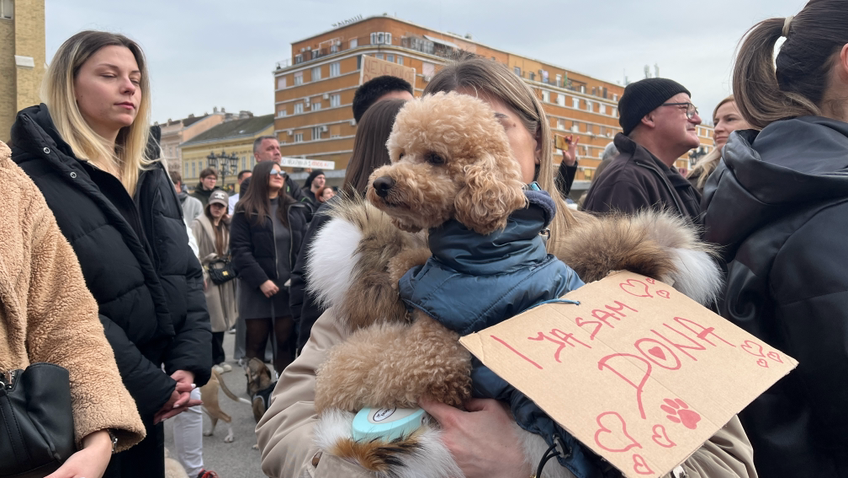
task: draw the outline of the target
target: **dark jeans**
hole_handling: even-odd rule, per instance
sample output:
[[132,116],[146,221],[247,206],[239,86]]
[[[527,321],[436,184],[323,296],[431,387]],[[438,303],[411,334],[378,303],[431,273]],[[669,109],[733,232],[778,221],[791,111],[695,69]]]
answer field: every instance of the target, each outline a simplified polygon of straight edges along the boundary
[[225,332],[213,332],[212,335],[213,339],[212,344],[212,352],[213,364],[219,364],[225,362],[225,352],[223,348],[223,344],[224,336]]

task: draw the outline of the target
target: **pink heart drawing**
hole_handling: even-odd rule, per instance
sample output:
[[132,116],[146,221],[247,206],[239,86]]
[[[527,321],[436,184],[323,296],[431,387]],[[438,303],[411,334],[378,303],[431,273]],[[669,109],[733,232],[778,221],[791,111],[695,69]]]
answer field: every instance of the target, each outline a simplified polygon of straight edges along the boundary
[[652,440],[658,445],[665,448],[671,448],[677,445],[668,436],[665,427],[661,424],[655,424],[652,429],[653,431]]
[[669,299],[670,297],[670,292],[665,290],[657,290],[656,293],[659,296],[663,298]]
[[783,362],[780,356],[777,352],[773,351],[767,353],[767,357],[771,359],[780,363],[784,363]]
[[[760,344],[753,342],[749,340],[745,340],[741,348],[746,352],[754,356],[759,357],[766,357],[763,353],[763,348]],[[756,348],[756,352],[754,351]]]
[[662,360],[665,360],[666,358],[665,354],[659,346],[657,346],[648,350],[648,353]]
[[[604,412],[597,417],[596,421],[600,428],[595,432],[595,441],[598,446],[608,451],[615,452],[623,452],[635,447],[641,449],[641,445],[631,436],[627,433],[626,424],[623,418],[618,412]],[[622,442],[626,442],[626,445],[622,446]]]
[[635,453],[632,458],[634,463],[633,469],[637,474],[644,475],[649,475],[655,473],[647,464],[642,456]]
[[647,277],[645,280],[647,282],[652,285],[656,283],[656,281],[652,278]]
[[[639,280],[634,279],[630,279],[625,282],[620,284],[621,289],[625,292],[636,297],[642,297],[651,298],[653,297],[650,293],[648,289],[648,285],[643,282]],[[637,289],[634,291],[628,290],[630,289]]]
[[764,359],[762,358],[757,360],[757,364],[762,367],[765,368],[769,368],[768,362]]

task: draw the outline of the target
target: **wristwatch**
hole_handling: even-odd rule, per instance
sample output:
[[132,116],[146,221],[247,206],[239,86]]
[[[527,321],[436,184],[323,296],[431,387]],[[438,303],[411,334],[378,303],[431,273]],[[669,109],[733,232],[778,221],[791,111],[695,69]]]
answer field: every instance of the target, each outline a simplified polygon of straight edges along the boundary
[[112,446],[112,453],[113,455],[117,453],[117,447],[118,439],[117,437],[112,430],[113,429],[106,429],[107,432],[110,438],[110,439]]

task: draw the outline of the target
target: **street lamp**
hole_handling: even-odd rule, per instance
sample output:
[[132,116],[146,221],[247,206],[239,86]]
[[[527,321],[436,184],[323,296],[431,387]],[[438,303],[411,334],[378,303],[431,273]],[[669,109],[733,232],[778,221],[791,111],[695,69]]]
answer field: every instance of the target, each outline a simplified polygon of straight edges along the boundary
[[228,174],[235,175],[238,171],[238,156],[234,153],[227,155],[223,149],[222,152],[217,155],[212,151],[207,157],[207,166],[220,172],[221,176],[221,183],[224,190],[226,187],[225,181]]

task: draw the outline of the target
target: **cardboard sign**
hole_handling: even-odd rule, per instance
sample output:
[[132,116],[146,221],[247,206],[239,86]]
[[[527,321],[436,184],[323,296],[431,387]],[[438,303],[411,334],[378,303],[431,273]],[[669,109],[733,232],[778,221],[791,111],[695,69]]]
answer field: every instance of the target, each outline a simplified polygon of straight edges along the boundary
[[679,465],[749,403],[797,365],[797,361],[771,347],[663,283],[633,273],[619,272],[567,294],[565,298],[580,304],[551,303],[538,306],[500,324],[460,339],[463,345],[492,370],[528,396],[566,430],[629,477],[660,477]]
[[415,69],[387,61],[378,59],[374,57],[363,55],[361,68],[360,85],[368,81],[377,77],[386,75],[393,76],[403,79],[410,83],[414,88],[415,82]]

